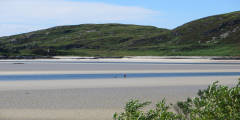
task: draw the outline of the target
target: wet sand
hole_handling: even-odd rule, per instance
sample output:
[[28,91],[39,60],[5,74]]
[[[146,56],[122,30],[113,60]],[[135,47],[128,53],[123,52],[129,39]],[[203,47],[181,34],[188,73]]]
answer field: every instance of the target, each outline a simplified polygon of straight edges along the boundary
[[[208,85],[217,80],[219,80],[219,84],[231,86],[235,86],[238,82],[239,76],[216,76],[214,77],[177,77],[155,78],[133,78],[100,79],[78,80],[53,80],[31,81],[0,81],[0,119],[23,120],[29,119],[48,120],[71,120],[75,119],[84,120],[112,120],[112,115],[116,112],[123,112],[125,103],[131,99],[138,99],[142,102],[150,100],[154,103],[145,109],[154,109],[154,104],[166,97],[167,104],[185,100],[189,97],[197,96],[198,89],[206,89]],[[207,72],[239,72],[240,64],[179,64],[137,64],[123,63],[119,64],[99,63],[36,63],[12,64],[17,62],[15,61],[4,63],[0,61],[0,75],[29,74],[73,74],[96,73],[123,73],[128,72],[137,73],[170,72],[194,72],[198,71]],[[209,63],[214,61],[196,60],[181,60],[182,63],[187,62]],[[155,62],[160,60],[125,60],[125,62],[133,61],[148,62]],[[220,63],[224,62],[229,63],[240,63],[239,61],[215,61],[215,63]],[[120,60],[111,60],[115,62]],[[112,61],[110,60],[101,60],[104,61]],[[175,60],[175,62],[179,62],[179,60]]]
[[222,85],[234,86],[237,84],[239,76],[229,76],[227,77],[188,77],[166,78],[152,78],[130,79],[120,79],[80,80],[70,80],[66,81],[62,80],[40,81],[0,81],[0,88],[0,109],[1,119],[5,119],[24,120],[28,119],[55,120],[55,119],[68,120],[76,119],[83,120],[111,120],[113,112],[123,112],[125,103],[131,99],[138,99],[142,102],[150,100],[154,103],[145,109],[154,109],[154,104],[160,101],[165,97],[167,101],[167,104],[185,100],[189,97],[195,97],[199,89],[206,89],[208,85],[218,79]]
[[[240,72],[240,61],[236,60],[231,60],[233,61],[228,60],[224,61],[225,60],[211,60],[201,59],[197,60],[187,59],[179,59],[181,60],[175,59],[106,59],[88,60],[83,59],[79,60],[11,60],[5,61],[0,59],[0,75],[13,75],[36,74],[85,74],[108,73],[173,73],[180,72],[178,73],[187,72]],[[220,64],[224,62],[226,64]]]

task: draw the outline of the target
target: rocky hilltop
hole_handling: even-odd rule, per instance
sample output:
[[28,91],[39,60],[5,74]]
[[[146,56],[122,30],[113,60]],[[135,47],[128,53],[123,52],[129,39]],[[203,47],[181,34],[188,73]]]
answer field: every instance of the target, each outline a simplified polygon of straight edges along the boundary
[[148,55],[155,56],[161,56],[165,55],[170,56],[240,56],[240,11],[207,17],[190,22],[171,30],[149,26],[145,26],[121,24],[86,24],[66,26],[58,26],[51,28],[12,36],[0,37],[0,56],[54,56],[59,55],[63,56],[67,55],[88,56],[142,56]]

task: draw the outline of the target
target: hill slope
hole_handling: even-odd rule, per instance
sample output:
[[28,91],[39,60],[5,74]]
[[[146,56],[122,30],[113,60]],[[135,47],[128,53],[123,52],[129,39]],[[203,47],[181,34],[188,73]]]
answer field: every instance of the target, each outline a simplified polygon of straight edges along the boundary
[[36,31],[28,33],[4,37],[0,37],[0,55],[10,56],[13,55],[44,55],[42,56],[67,55],[92,56],[110,56],[143,55],[180,55],[203,56],[240,56],[240,11],[230,13],[207,17],[190,22],[171,30],[147,26],[130,25],[120,24],[87,24],[68,26],[59,26],[43,30]]

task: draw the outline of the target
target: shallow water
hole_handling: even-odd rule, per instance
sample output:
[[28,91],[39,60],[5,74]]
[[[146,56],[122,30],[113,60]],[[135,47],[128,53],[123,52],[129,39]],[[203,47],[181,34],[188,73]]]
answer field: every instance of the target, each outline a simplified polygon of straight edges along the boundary
[[108,74],[60,74],[42,75],[0,75],[0,81],[12,81],[31,80],[63,80],[80,79],[78,80],[85,79],[104,79],[119,78],[124,78],[124,76],[125,74],[127,78],[145,78],[164,77],[194,77],[213,76],[233,76],[240,75],[240,72],[204,72],[206,73],[201,72],[199,73],[126,73]]

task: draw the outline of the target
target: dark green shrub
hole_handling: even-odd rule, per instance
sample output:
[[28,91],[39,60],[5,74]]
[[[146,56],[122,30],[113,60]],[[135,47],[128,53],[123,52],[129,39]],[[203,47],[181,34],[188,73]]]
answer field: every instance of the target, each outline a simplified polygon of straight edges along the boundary
[[178,103],[174,106],[174,110],[178,113],[176,114],[166,111],[170,108],[169,106],[165,106],[165,99],[164,99],[160,102],[156,104],[155,110],[151,110],[146,113],[142,113],[144,112],[139,110],[139,109],[145,106],[150,104],[152,102],[148,101],[140,104],[138,100],[130,100],[126,105],[125,109],[125,113],[121,113],[119,116],[116,112],[112,117],[116,120],[170,120],[174,119],[189,120],[221,120],[225,119],[230,120],[235,120],[240,119],[240,79],[239,77],[239,81],[236,87],[229,88],[228,86],[219,86],[215,84],[219,82],[217,81],[211,85],[210,84],[206,90],[199,90],[198,95],[200,97],[195,97],[191,99],[189,98],[184,102],[176,102]]
[[10,53],[16,53],[14,54],[19,53],[21,53],[17,50],[11,50]]
[[47,51],[46,51],[42,49],[34,49],[32,52],[32,54],[40,55],[45,56],[51,56],[62,55],[62,52],[56,51],[58,50],[51,49]]
[[184,115],[186,119],[229,119],[233,120],[240,119],[240,82],[238,83],[236,87],[230,88],[227,86],[218,86],[215,84],[219,82],[217,81],[216,81],[205,90],[199,90],[198,95],[200,97],[196,97],[192,99],[188,98],[189,99],[185,102],[177,102],[177,106],[176,104],[175,109],[179,114]]
[[46,53],[48,52],[42,49],[34,49],[32,52],[32,54],[40,55],[47,56],[48,53]]
[[170,107],[169,106],[165,106],[165,99],[163,99],[162,102],[158,102],[155,107],[155,110],[151,110],[146,113],[143,113],[143,111],[140,111],[141,108],[146,106],[147,105],[151,104],[151,101],[147,101],[143,103],[139,103],[139,100],[130,100],[130,101],[126,103],[125,112],[126,113],[121,113],[119,116],[116,112],[113,116],[114,120],[159,120],[166,119],[170,120],[180,118],[182,117],[179,115],[177,115],[171,112],[167,112],[167,111]]

